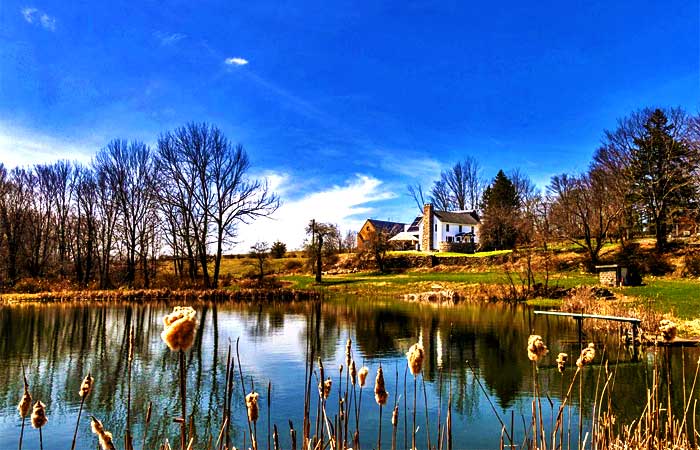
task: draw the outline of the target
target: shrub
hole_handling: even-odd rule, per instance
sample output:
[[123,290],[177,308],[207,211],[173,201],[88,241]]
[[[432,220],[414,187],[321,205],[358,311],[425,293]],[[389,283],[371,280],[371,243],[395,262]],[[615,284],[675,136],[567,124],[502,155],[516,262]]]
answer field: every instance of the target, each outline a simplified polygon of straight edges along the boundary
[[283,270],[287,272],[293,272],[298,271],[303,268],[303,262],[297,259],[287,260],[283,265]]
[[700,253],[687,253],[684,258],[684,263],[683,276],[689,276],[696,277],[700,276]]
[[272,244],[270,251],[273,257],[274,258],[279,259],[284,257],[287,250],[286,248],[286,244],[280,241],[277,241]]

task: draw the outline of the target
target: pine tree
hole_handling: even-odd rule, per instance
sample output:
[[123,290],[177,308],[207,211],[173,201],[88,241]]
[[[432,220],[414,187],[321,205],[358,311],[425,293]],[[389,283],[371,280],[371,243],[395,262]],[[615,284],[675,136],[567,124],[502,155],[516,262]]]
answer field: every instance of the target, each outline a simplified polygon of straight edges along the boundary
[[692,172],[697,166],[697,154],[687,142],[676,138],[676,123],[670,123],[665,113],[659,109],[655,109],[644,123],[642,135],[634,139],[635,144],[631,152],[632,194],[636,201],[640,203],[646,215],[646,219],[653,228],[656,239],[656,247],[658,251],[663,251],[667,243],[668,226],[674,214],[685,209],[697,190],[696,181]]
[[516,188],[510,179],[500,170],[491,184],[484,192],[482,205],[483,215],[481,229],[481,247],[486,250],[497,249],[509,249],[514,247],[518,238],[519,200]]

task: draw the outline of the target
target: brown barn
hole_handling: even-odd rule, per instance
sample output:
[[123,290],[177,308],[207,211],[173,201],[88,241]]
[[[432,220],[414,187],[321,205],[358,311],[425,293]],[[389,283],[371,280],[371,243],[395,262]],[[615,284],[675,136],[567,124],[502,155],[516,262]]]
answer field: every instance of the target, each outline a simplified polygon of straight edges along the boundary
[[368,219],[357,234],[357,246],[358,250],[363,249],[366,242],[370,240],[371,236],[379,230],[386,232],[389,238],[391,238],[401,232],[406,228],[406,224],[402,223],[378,220],[372,219]]

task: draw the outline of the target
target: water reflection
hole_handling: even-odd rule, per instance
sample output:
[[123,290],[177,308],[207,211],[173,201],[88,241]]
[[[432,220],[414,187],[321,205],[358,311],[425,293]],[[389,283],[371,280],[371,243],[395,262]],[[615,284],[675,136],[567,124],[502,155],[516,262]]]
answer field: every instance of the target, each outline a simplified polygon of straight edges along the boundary
[[[541,334],[553,352],[540,363],[540,384],[556,409],[573,372],[560,376],[554,362],[557,351],[578,354],[575,326],[565,318],[534,316],[528,308],[504,305],[466,305],[452,310],[390,301],[348,298],[316,303],[292,303],[252,306],[237,304],[195,304],[200,322],[195,342],[187,358],[189,405],[196,419],[194,434],[200,443],[218,435],[224,398],[226,353],[239,336],[243,373],[261,392],[261,405],[266,405],[266,385],[272,382],[272,422],[282,429],[290,418],[301,435],[305,380],[312,376],[308,363],[321,357],[335,381],[338,377],[337,366],[344,362],[345,339],[353,339],[354,359],[371,367],[371,378],[379,363],[384,365],[391,404],[397,393],[412,404],[411,392],[404,394],[405,351],[419,339],[427,350],[424,367],[430,414],[435,428],[438,409],[444,418],[447,392],[453,392],[455,442],[462,448],[493,448],[498,442],[501,428],[475,378],[465,363],[468,359],[502,417],[529,417],[533,382],[532,368],[524,352],[530,332]],[[143,418],[149,402],[153,402],[154,414],[146,439],[151,447],[167,438],[177,443],[179,430],[172,418],[178,416],[177,359],[160,340],[161,319],[171,308],[167,304],[115,305],[37,305],[0,308],[0,448],[16,447],[20,421],[15,409],[22,390],[22,363],[27,367],[32,396],[45,402],[50,421],[44,430],[53,447],[69,447],[79,404],[78,389],[85,374],[91,370],[96,380],[95,392],[86,400],[78,448],[94,448],[88,417],[95,414],[118,438],[124,434],[126,413],[128,330],[135,326],[135,355],[132,378],[132,431],[138,442],[144,437]],[[603,353],[616,373],[611,406],[628,422],[641,413],[646,386],[650,384],[651,363],[631,363],[628,353],[609,341]],[[683,371],[688,393],[699,352],[675,350],[663,354],[663,376],[671,373],[671,403],[683,405]],[[233,405],[234,423],[232,438],[239,446],[244,432],[245,414],[240,386],[236,385]],[[376,436],[376,407],[369,392],[363,402],[362,435]],[[584,374],[585,391],[593,393],[604,369],[599,365]],[[25,433],[25,449],[38,448],[38,438],[33,429]],[[592,396],[584,397],[583,414],[590,415]],[[280,431],[281,445],[289,447],[288,433]],[[266,424],[268,411],[263,406],[260,419]],[[523,434],[523,426],[515,424],[516,434]]]

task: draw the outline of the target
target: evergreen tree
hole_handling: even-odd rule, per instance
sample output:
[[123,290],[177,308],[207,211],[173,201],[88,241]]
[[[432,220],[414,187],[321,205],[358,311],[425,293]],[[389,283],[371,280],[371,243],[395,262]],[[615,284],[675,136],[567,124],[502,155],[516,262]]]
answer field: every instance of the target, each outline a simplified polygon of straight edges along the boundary
[[509,249],[514,247],[518,238],[519,208],[520,203],[516,187],[510,179],[500,170],[491,184],[484,190],[482,207],[483,213],[480,235],[480,243],[483,250],[502,249]]
[[693,175],[698,163],[698,156],[693,146],[678,133],[676,120],[670,122],[664,111],[657,109],[650,113],[644,124],[641,135],[635,137],[631,153],[632,196],[641,206],[645,214],[645,219],[653,229],[656,239],[656,247],[658,251],[663,251],[666,245],[670,222],[673,215],[685,209],[697,191],[697,181]]

